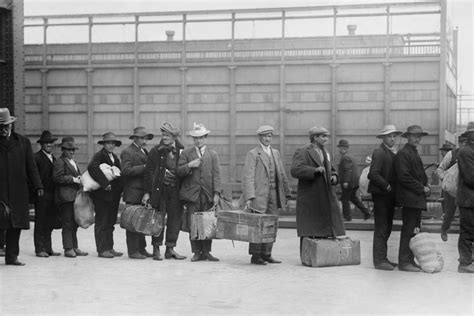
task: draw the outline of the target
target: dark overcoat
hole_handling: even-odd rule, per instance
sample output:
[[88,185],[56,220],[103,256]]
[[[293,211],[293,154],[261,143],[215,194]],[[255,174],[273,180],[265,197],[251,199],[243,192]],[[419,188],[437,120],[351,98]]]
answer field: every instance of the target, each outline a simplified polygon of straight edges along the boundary
[[55,189],[55,185],[52,178],[53,174],[53,169],[54,163],[56,159],[53,154],[53,162],[47,157],[43,150],[40,150],[34,154],[35,162],[42,182],[44,193],[41,199],[48,200],[54,200]]
[[458,187],[456,199],[457,204],[461,207],[474,208],[474,143],[468,143],[459,151],[458,160],[457,158],[459,171],[458,183]]
[[[104,148],[94,154],[87,168],[90,175],[100,186],[99,189],[91,192],[91,198],[96,199],[102,200],[108,202],[112,202],[116,203],[120,198],[123,188],[121,176],[109,182],[101,170],[100,167],[101,164],[105,163],[111,166],[117,166],[120,170],[121,166],[120,161],[118,157],[113,153],[114,161],[113,163],[106,150]],[[104,189],[110,184],[112,186],[110,191]]]
[[42,189],[42,185],[41,181],[34,158],[30,140],[23,136],[12,132],[8,141],[5,139],[0,140],[0,200],[5,202],[12,210],[11,217],[12,228],[29,229],[29,189],[28,184],[30,182],[35,193],[38,189]]
[[80,188],[80,184],[74,183],[73,178],[80,176],[80,169],[76,170],[73,165],[69,162],[67,158],[62,155],[60,158],[55,161],[53,169],[53,180],[56,185],[56,198],[55,200],[57,204],[67,203],[70,202],[74,202],[77,192]]
[[121,154],[121,166],[122,168],[121,173],[123,184],[123,199],[125,203],[136,204],[140,204],[145,191],[144,190],[144,177],[145,165],[148,159],[148,153],[144,148],[143,152],[139,147],[132,143],[132,144],[123,150]]
[[[311,143],[297,149],[292,159],[291,174],[294,178],[298,179],[296,207],[297,218],[297,232],[300,237],[308,236],[319,237],[332,237],[345,235],[345,231],[342,217],[342,213],[338,204],[336,194],[334,188],[329,181],[332,175],[337,175],[331,164],[329,155],[326,151],[327,159],[326,165],[321,160],[318,154],[314,149]],[[325,168],[327,174],[316,173],[316,168],[321,167]]]
[[395,167],[397,183],[396,197],[397,205],[404,207],[426,210],[427,208],[427,204],[426,197],[424,193],[424,187],[427,186],[427,178],[421,158],[418,153],[416,147],[407,143],[403,148],[399,150],[395,157]]
[[[374,150],[372,156],[372,160],[368,176],[369,181],[368,192],[373,194],[384,195],[394,194],[396,187],[396,177],[394,159],[395,161],[395,153],[390,150],[382,143],[379,148]],[[391,191],[386,191],[389,184],[391,187]]]
[[348,183],[348,188],[355,189],[359,187],[359,183],[360,171],[358,167],[355,162],[354,158],[351,154],[347,153],[342,155],[339,163],[338,170],[339,181],[342,187],[342,183]]
[[[176,158],[176,168],[177,170],[180,154],[184,147],[177,139],[175,142],[175,147],[165,145],[162,141],[151,150],[148,161],[145,167],[144,177],[145,183],[145,192],[150,193],[150,204],[155,208],[160,208],[160,203],[162,199],[162,194],[164,186],[164,181],[166,166],[166,162],[169,152],[173,150]],[[180,185],[180,180],[178,176],[175,189],[179,191]]]

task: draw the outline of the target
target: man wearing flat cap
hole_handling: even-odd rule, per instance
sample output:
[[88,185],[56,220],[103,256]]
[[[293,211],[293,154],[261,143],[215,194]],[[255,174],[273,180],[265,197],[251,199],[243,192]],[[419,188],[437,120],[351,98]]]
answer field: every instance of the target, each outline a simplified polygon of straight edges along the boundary
[[[274,131],[273,127],[265,125],[258,128],[256,132],[259,140],[259,145],[247,153],[244,167],[242,173],[242,202],[244,202],[246,207],[254,210],[260,213],[278,215],[278,210],[286,206],[291,194],[288,181],[280,155],[279,151],[272,148],[271,143]],[[268,263],[281,263],[281,261],[277,260],[272,257],[272,251],[273,243],[249,243],[249,252],[252,264],[265,265]]]
[[408,127],[406,132],[400,136],[407,138],[407,144],[402,148],[398,152],[395,156],[395,169],[397,180],[396,200],[398,205],[402,207],[402,225],[400,239],[398,265],[399,270],[409,272],[417,272],[421,271],[420,267],[415,263],[413,253],[409,247],[409,240],[420,230],[421,222],[421,212],[427,210],[427,204],[426,197],[430,195],[431,191],[428,186],[428,182],[421,158],[416,148],[420,144],[422,137],[428,135],[419,125],[414,125]]
[[473,251],[472,247],[474,242],[474,122],[469,122],[466,132],[462,134],[467,140],[466,144],[459,152],[458,158],[459,178],[456,200],[458,204],[460,212],[460,230],[458,243],[459,261],[458,272],[463,273],[474,273],[474,264],[472,263],[473,257]]
[[337,146],[341,155],[341,156],[338,168],[338,174],[342,192],[341,199],[343,211],[343,216],[346,221],[351,221],[352,219],[350,204],[351,201],[362,213],[365,221],[371,216],[369,210],[363,203],[357,194],[357,190],[359,187],[360,172],[358,167],[355,163],[355,159],[349,152],[349,143],[346,139],[341,139]]
[[373,264],[376,269],[391,271],[398,265],[387,258],[387,242],[391,234],[396,203],[396,197],[395,193],[396,189],[395,158],[396,151],[394,146],[397,137],[403,133],[397,130],[394,125],[385,125],[382,130],[376,137],[383,141],[378,148],[373,151],[371,164],[368,175],[369,183],[368,192],[372,194],[372,198],[374,203],[374,225],[373,248]]
[[16,117],[11,116],[8,108],[0,108],[0,208],[0,212],[5,212],[6,207],[11,210],[7,222],[0,222],[0,228],[6,229],[5,238],[6,247],[5,250],[5,263],[8,265],[23,266],[25,264],[18,260],[19,250],[19,240],[22,229],[29,229],[29,193],[28,182],[30,182],[34,193],[40,198],[43,194],[43,186],[35,162],[31,146],[30,140],[22,135],[15,133],[12,129],[12,124],[16,121]]
[[113,132],[108,132],[103,135],[103,138],[97,142],[104,147],[101,150],[94,154],[88,166],[88,170],[91,177],[101,185],[99,189],[91,192],[91,197],[94,204],[95,212],[95,220],[94,231],[97,251],[100,258],[112,258],[121,256],[124,254],[115,250],[114,247],[113,235],[114,227],[117,221],[118,208],[123,187],[121,178],[119,177],[109,181],[101,170],[100,165],[104,163],[121,169],[120,159],[114,153],[116,146],[120,146],[122,143]]
[[[141,205],[144,194],[144,174],[145,168],[148,158],[148,152],[145,147],[147,141],[153,139],[154,135],[147,132],[144,127],[136,127],[129,139],[134,141],[126,148],[121,152],[121,174],[123,181],[123,201],[128,205]],[[129,258],[134,259],[144,259],[152,256],[146,249],[146,245],[145,236],[140,233],[133,232],[126,230],[126,236],[127,250]]]
[[[205,212],[210,210],[218,203],[222,189],[221,184],[219,160],[217,152],[211,149],[206,145],[207,141],[207,137],[210,132],[203,124],[198,124],[194,123],[194,128],[187,133],[193,138],[194,146],[186,149],[181,153],[178,164],[177,174],[181,179],[180,198],[185,204],[187,208],[189,217],[186,223],[190,223],[191,214],[198,212]],[[211,255],[212,244],[212,240],[190,240],[191,244],[191,249],[193,253],[192,262],[204,260],[213,261],[219,261],[219,259]]]
[[149,203],[163,214],[167,216],[166,224],[159,236],[153,236],[152,240],[153,248],[153,260],[163,260],[160,249],[164,239],[166,247],[165,254],[165,259],[173,259],[182,260],[187,257],[178,254],[174,249],[176,246],[182,221],[183,209],[179,196],[180,180],[177,176],[176,170],[183,146],[177,138],[181,131],[171,123],[167,122],[160,127],[162,135],[160,143],[153,148],[150,152],[149,158],[146,164],[144,174],[145,194],[143,197],[143,203]]
[[53,151],[54,143],[57,139],[50,132],[45,130],[37,142],[41,147],[39,151],[34,154],[36,165],[38,169],[43,186],[44,193],[42,197],[37,197],[34,201],[35,211],[34,243],[36,256],[44,258],[51,256],[57,256],[61,254],[53,251],[52,246],[51,235],[54,228],[61,228],[59,221],[59,212],[54,200],[55,194],[55,185],[52,178],[53,172],[53,167],[56,160],[52,152]]
[[296,204],[297,234],[302,242],[303,237],[318,238],[333,238],[337,237],[341,238],[345,237],[345,230],[342,216],[337,199],[334,187],[338,182],[338,177],[331,163],[330,155],[325,148],[329,136],[329,132],[326,128],[319,126],[315,126],[309,130],[309,135],[310,143],[297,149],[293,156],[291,170],[291,175],[298,180]]

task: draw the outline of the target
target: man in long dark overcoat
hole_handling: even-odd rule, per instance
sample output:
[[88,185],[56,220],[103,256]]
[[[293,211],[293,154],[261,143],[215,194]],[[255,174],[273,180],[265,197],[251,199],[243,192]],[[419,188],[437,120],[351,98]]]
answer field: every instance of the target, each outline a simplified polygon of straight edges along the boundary
[[395,168],[397,179],[396,201],[398,205],[402,207],[402,225],[400,237],[399,254],[399,271],[416,272],[421,271],[420,267],[415,263],[413,253],[409,247],[409,240],[420,230],[421,220],[421,212],[426,211],[427,207],[426,197],[431,193],[422,161],[417,149],[422,137],[428,135],[419,125],[414,125],[408,127],[406,132],[400,136],[407,138],[408,142],[403,148],[398,151],[395,157]]
[[7,226],[6,233],[5,263],[8,265],[14,265],[21,266],[25,264],[18,260],[19,250],[19,240],[22,229],[29,229],[29,193],[28,182],[31,183],[34,193],[38,196],[43,196],[43,189],[40,177],[35,163],[30,140],[23,136],[12,131],[12,124],[16,121],[16,117],[12,116],[7,108],[0,108],[0,200],[8,206],[11,210],[9,221],[1,224]]
[[338,182],[338,178],[334,168],[331,164],[330,156],[324,146],[328,142],[329,131],[323,127],[317,126],[309,129],[309,135],[311,143],[297,149],[293,156],[291,170],[291,175],[298,180],[296,205],[297,221],[297,233],[299,237],[313,237],[320,238],[341,237],[345,235],[345,230],[341,211],[338,204],[334,187]]

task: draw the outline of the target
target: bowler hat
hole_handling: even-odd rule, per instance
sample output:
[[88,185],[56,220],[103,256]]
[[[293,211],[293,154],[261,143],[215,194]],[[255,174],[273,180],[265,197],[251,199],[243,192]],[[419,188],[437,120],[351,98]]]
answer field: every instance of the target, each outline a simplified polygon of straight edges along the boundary
[[16,121],[18,119],[15,117],[10,115],[10,112],[8,108],[0,108],[0,125],[8,125]]
[[146,131],[145,127],[135,127],[133,131],[133,135],[129,136],[129,139],[133,139],[135,137],[143,137],[149,140],[153,139],[154,135]]
[[380,133],[375,137],[380,138],[381,138],[386,135],[394,134],[397,136],[401,134],[402,134],[402,132],[396,129],[394,125],[386,125],[382,128],[381,133]]
[[165,123],[164,122],[160,128],[161,131],[164,132],[168,133],[174,136],[175,137],[179,136],[181,132],[179,128],[175,127],[172,123],[166,122]]
[[117,139],[116,134],[112,132],[108,132],[104,134],[103,135],[103,139],[98,141],[99,142],[97,143],[102,145],[107,142],[112,142],[117,146],[121,146],[122,142],[121,141]]
[[44,130],[46,131],[43,131],[40,137],[41,138],[37,140],[37,143],[53,143],[58,139],[51,136],[53,135],[48,130]]
[[418,125],[413,125],[408,127],[406,132],[405,132],[400,136],[407,138],[409,134],[416,134],[422,136],[427,136],[428,134],[428,133],[423,131],[421,127]]
[[467,139],[474,140],[474,121],[470,121],[472,122],[469,122],[467,128],[465,132],[460,135],[463,136]]
[[329,131],[324,127],[320,126],[313,126],[309,131],[309,136],[325,134],[323,135],[329,135]]
[[443,146],[438,149],[441,151],[447,151],[447,152],[452,150],[453,149],[451,145],[446,143],[445,143],[442,145]]
[[274,132],[274,128],[271,126],[267,125],[263,125],[259,127],[256,132],[257,135],[261,135],[269,133],[273,133]]
[[338,144],[337,147],[344,147],[348,148],[349,147],[349,143],[348,140],[342,139],[340,139]]
[[193,130],[189,131],[188,134],[193,137],[201,137],[206,135],[210,133],[210,130],[207,130],[205,126],[202,124],[193,123],[194,127],[193,126]]
[[73,149],[77,150],[79,148],[75,147],[74,141],[75,142],[73,137],[65,137],[63,138],[62,139],[62,143],[61,141],[60,147],[66,149]]

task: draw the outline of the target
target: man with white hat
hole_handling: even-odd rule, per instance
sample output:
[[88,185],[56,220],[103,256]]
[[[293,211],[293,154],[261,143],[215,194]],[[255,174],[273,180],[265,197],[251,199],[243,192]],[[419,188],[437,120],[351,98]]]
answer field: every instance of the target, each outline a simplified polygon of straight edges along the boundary
[[[260,144],[255,148],[249,151],[247,154],[243,170],[242,183],[242,200],[247,208],[253,209],[260,213],[278,215],[278,210],[286,206],[291,194],[283,163],[282,163],[279,151],[274,149],[270,146],[274,131],[273,126],[264,125],[257,129],[257,133]],[[281,263],[281,261],[277,260],[272,257],[272,252],[273,242],[260,244],[252,243],[249,244],[249,254],[252,255],[251,260],[251,264],[266,265],[267,263]]]
[[[207,140],[207,136],[210,132],[204,125],[195,123],[193,129],[187,133],[193,138],[194,146],[186,149],[181,153],[178,164],[177,174],[181,179],[180,199],[183,201],[187,208],[189,217],[192,213],[209,211],[212,207],[218,203],[221,191],[221,185],[219,161],[217,153],[206,146]],[[210,254],[212,246],[212,240],[190,240],[193,254],[192,262],[204,260],[213,261],[218,261],[220,260]],[[186,222],[190,223],[190,219]]]
[[373,249],[373,264],[376,269],[393,271],[397,264],[388,260],[387,255],[387,242],[391,234],[396,202],[395,190],[396,176],[395,178],[394,162],[396,151],[394,147],[396,141],[396,137],[403,133],[397,130],[394,125],[386,125],[376,137],[382,140],[381,146],[373,151],[371,164],[368,175],[369,183],[368,192],[372,194],[372,198],[374,202],[374,226]]

